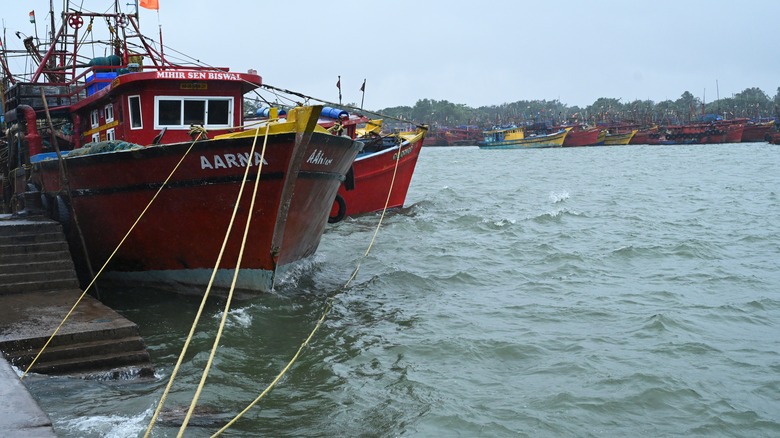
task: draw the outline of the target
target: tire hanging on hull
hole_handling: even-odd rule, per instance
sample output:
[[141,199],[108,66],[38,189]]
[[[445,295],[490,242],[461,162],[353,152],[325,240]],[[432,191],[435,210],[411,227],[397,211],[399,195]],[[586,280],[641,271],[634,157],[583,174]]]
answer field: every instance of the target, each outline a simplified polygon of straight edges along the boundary
[[329,216],[328,223],[337,223],[344,219],[346,212],[346,205],[345,200],[341,196],[337,194],[334,201],[338,206],[337,212],[335,216]]

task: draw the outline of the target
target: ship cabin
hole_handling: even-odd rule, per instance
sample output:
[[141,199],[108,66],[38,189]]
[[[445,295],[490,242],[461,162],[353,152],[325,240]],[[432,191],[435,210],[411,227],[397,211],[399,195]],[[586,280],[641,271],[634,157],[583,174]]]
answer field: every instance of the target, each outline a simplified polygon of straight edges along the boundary
[[518,127],[514,125],[511,125],[506,127],[495,127],[491,130],[483,132],[484,144],[499,144],[506,142],[521,140],[525,138],[525,131],[523,127]]
[[239,73],[210,69],[166,69],[164,70],[129,72],[120,75],[114,72],[93,73],[86,79],[86,96],[69,107],[73,122],[73,147],[77,148],[96,142],[114,140],[143,145],[192,141],[190,130],[192,126],[203,126],[210,137],[241,129],[243,122],[243,95],[261,85],[261,77],[253,73]]

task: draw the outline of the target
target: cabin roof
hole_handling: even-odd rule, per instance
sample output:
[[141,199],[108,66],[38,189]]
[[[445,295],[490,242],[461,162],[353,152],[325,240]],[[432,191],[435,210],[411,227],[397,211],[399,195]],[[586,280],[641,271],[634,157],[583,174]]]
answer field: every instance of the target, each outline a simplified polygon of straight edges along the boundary
[[[131,84],[153,81],[158,82],[199,82],[222,83],[241,83],[241,95],[261,86],[262,78],[257,74],[207,70],[171,69],[168,70],[126,73],[115,77],[109,85],[99,90],[87,97],[72,105],[71,109],[78,110],[100,100],[108,94],[115,94]],[[194,90],[191,94],[199,94]]]

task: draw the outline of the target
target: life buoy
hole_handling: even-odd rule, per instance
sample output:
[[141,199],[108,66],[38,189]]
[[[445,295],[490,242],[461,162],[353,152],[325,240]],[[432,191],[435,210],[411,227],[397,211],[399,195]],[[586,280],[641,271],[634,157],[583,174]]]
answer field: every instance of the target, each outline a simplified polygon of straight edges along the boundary
[[328,223],[336,223],[341,221],[345,217],[346,211],[346,205],[345,201],[341,196],[337,194],[335,198],[334,203],[338,205],[337,213],[333,216],[329,216]]
[[82,16],[77,14],[72,16],[68,19],[68,23],[72,29],[79,29],[84,24],[84,20]]
[[117,18],[117,26],[121,28],[123,28],[127,27],[128,23],[128,19],[126,15],[124,14],[120,14]]

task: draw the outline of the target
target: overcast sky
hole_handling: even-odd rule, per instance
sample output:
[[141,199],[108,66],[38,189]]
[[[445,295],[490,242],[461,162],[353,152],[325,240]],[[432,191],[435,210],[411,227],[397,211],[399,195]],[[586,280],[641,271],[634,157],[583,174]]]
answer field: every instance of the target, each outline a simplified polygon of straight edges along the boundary
[[[366,78],[365,108],[377,109],[414,104],[423,97],[476,107],[525,100],[559,100],[568,105],[588,106],[600,97],[619,98],[624,102],[637,99],[676,100],[686,90],[708,103],[756,86],[773,98],[780,86],[777,21],[780,16],[780,0],[702,0],[504,1],[423,0],[367,1],[159,0],[160,12],[140,9],[143,33],[158,40],[158,24],[162,26],[164,44],[210,65],[243,72],[254,67],[267,84],[338,102],[337,78],[340,74],[344,103],[360,103],[360,86]],[[35,8],[39,36],[45,34],[50,0],[4,1],[0,13],[10,47],[21,47],[13,32],[19,30],[31,36],[35,31],[27,16]],[[103,11],[114,5],[112,1],[72,0],[70,6]],[[120,0],[126,12],[134,0]],[[63,0],[53,0],[56,9],[62,8]]]

